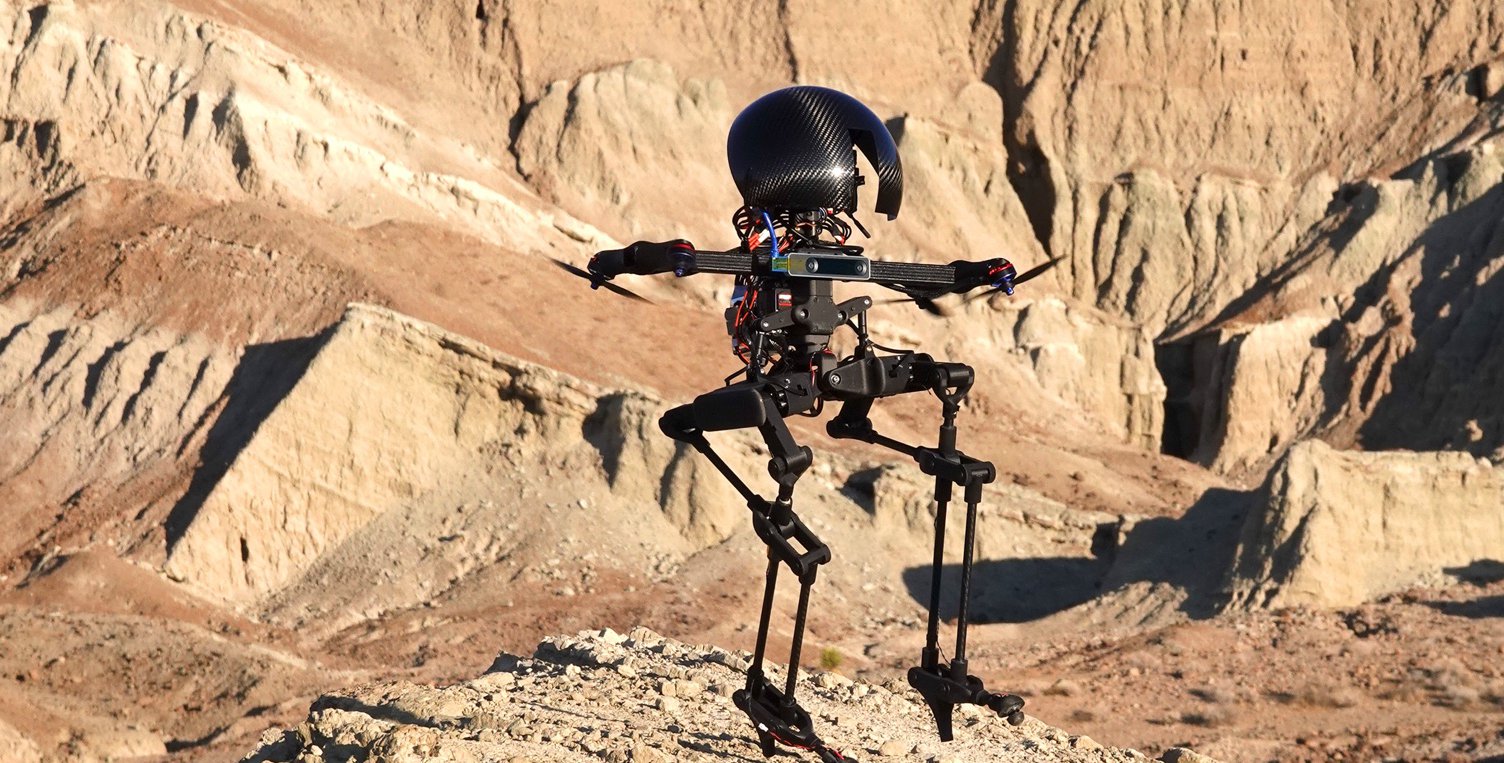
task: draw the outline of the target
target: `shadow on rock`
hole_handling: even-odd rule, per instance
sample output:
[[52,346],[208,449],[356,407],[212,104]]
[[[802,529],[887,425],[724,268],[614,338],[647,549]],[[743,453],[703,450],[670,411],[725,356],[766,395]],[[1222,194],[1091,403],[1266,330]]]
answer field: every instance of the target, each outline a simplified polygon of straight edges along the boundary
[[[1079,557],[1054,557],[978,561],[974,565],[971,586],[970,622],[1025,622],[1043,617],[1085,602],[1097,595],[1109,565],[1105,560]],[[948,620],[958,616],[960,564],[950,564],[941,569],[941,617]],[[930,565],[905,569],[902,578],[911,596],[917,601],[928,604],[933,577]]]
[[1444,568],[1444,572],[1464,582],[1480,585],[1487,585],[1504,581],[1504,562],[1488,559],[1478,559],[1464,566]]
[[[1466,601],[1427,602],[1427,605],[1447,615],[1476,619],[1495,618],[1504,618],[1504,594],[1484,597]],[[1482,587],[1492,585],[1504,581],[1504,562],[1490,559],[1478,559],[1464,566],[1445,568],[1446,573],[1466,583]]]
[[1428,602],[1428,605],[1447,615],[1476,619],[1495,618],[1504,618],[1504,595],[1486,597],[1462,602]]
[[[1399,262],[1420,256],[1420,279],[1407,298],[1413,313],[1410,332],[1414,345],[1393,363],[1386,391],[1374,402],[1372,414],[1358,431],[1365,449],[1463,449],[1477,456],[1487,455],[1504,443],[1504,397],[1488,394],[1458,394],[1459,390],[1497,389],[1504,380],[1504,354],[1495,338],[1504,316],[1504,274],[1494,265],[1504,252],[1504,184],[1498,184],[1471,202],[1431,223]],[[1445,166],[1448,176],[1463,177],[1474,158],[1460,156],[1451,158]],[[1374,285],[1374,295],[1384,295],[1396,287],[1387,282]],[[1349,355],[1360,356],[1372,348],[1364,346]],[[1376,342],[1386,335],[1382,333],[1367,341]],[[1378,297],[1366,301],[1379,304]]]
[[[1116,543],[1093,543],[1097,557],[1052,557],[984,560],[974,564],[969,622],[1025,622],[1049,616],[1135,584],[1144,583],[1164,585],[1178,589],[1179,610],[1196,619],[1210,618],[1222,610],[1227,600],[1225,587],[1253,493],[1211,488],[1179,518],[1147,518],[1117,529]],[[949,619],[958,615],[959,565],[947,565],[942,571],[941,617]],[[911,596],[923,605],[929,602],[932,570],[926,565],[907,569],[902,576]]]
[[445,725],[428,718],[389,704],[374,705],[352,697],[325,695],[314,702],[310,708],[310,714],[314,714],[321,710],[334,709],[363,714],[374,719],[390,721],[395,723],[433,728],[444,728]]
[[301,379],[313,359],[332,333],[332,328],[313,336],[247,346],[243,355],[221,397],[221,409],[206,437],[200,453],[200,463],[193,475],[188,489],[169,512],[165,525],[167,547],[170,552],[192,521],[214,487],[226,473],[237,456],[247,445],[261,424]]

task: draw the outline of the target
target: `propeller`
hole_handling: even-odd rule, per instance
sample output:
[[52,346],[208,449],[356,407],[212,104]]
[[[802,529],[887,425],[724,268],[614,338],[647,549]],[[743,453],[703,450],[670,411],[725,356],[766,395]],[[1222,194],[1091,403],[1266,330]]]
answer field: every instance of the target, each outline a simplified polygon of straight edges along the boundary
[[916,295],[916,296],[905,297],[882,300],[877,301],[881,304],[913,303],[922,310],[938,317],[942,317],[946,314],[944,310],[936,301],[937,298]]
[[[1012,281],[1012,285],[1016,286],[1039,276],[1053,267],[1059,262],[1061,258],[1055,258],[1047,261],[1016,276]],[[1005,289],[1000,287],[985,290],[968,296],[963,299],[963,304],[969,303],[977,299],[990,296]]]
[[570,274],[589,281],[592,289],[603,287],[607,290],[622,296],[649,304],[653,304],[650,300],[635,293],[623,287],[619,286],[576,266],[554,258],[550,257],[548,259],[559,268]]

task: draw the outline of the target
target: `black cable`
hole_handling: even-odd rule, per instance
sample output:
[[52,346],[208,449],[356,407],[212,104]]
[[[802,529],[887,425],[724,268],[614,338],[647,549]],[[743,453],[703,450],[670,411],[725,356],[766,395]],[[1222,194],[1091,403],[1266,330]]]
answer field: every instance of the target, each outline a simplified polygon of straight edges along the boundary
[[905,356],[916,354],[916,351],[911,349],[907,350],[891,348],[877,343],[869,339],[868,344],[877,349],[885,351],[896,355]]
[[[750,249],[748,243],[754,234],[759,234],[763,226],[761,217],[765,212],[775,223],[775,227],[781,227],[794,246],[832,246],[831,242],[822,240],[822,234],[837,242],[846,242],[853,233],[852,225],[838,217],[839,212],[832,210],[821,210],[798,211],[784,209],[776,210],[766,210],[743,206],[732,214],[732,224],[744,249]],[[870,237],[870,233],[847,211],[848,216],[864,236]]]

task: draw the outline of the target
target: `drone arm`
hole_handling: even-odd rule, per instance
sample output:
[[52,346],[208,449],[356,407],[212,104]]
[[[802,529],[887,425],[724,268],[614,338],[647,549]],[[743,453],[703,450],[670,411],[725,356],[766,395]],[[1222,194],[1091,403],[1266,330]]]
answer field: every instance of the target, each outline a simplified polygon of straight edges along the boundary
[[872,282],[904,294],[911,298],[933,299],[946,294],[960,294],[985,286],[1002,289],[1011,294],[1016,273],[1013,265],[1003,257],[978,261],[957,260],[945,265],[917,263],[872,261]]
[[[742,275],[768,275],[773,273],[773,262],[769,252],[734,249],[727,251],[696,250],[683,239],[661,243],[637,242],[624,249],[598,252],[589,265],[590,272],[608,278],[623,273],[643,275],[672,272],[681,277],[700,273]],[[1004,258],[992,258],[976,262],[960,260],[944,265],[892,261],[870,260],[870,273],[864,278],[836,278],[840,280],[867,281],[906,293],[963,293],[982,286],[1002,287],[1015,276],[1014,267]]]
[[638,241],[622,249],[598,251],[590,260],[587,270],[593,275],[606,281],[622,274],[647,275],[675,272],[684,254],[693,252],[693,245],[686,240],[679,239],[662,243]]
[[989,286],[993,288],[1002,289],[1011,295],[1013,291],[1013,282],[1017,275],[1014,267],[1006,258],[992,258],[987,260],[973,262],[960,260],[950,263],[955,270],[955,285],[951,293],[963,293],[982,286]]

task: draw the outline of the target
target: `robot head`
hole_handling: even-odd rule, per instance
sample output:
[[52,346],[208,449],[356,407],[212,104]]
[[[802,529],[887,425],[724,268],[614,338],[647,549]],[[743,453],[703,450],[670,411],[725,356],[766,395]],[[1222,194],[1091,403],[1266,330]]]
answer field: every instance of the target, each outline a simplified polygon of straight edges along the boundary
[[862,149],[879,178],[875,211],[896,218],[902,201],[902,169],[893,137],[880,119],[862,103],[840,91],[816,86],[794,86],[772,92],[754,101],[737,116],[730,129],[727,148],[730,171],[746,205],[771,210],[799,210],[832,209],[856,212],[859,183],[854,147]]

